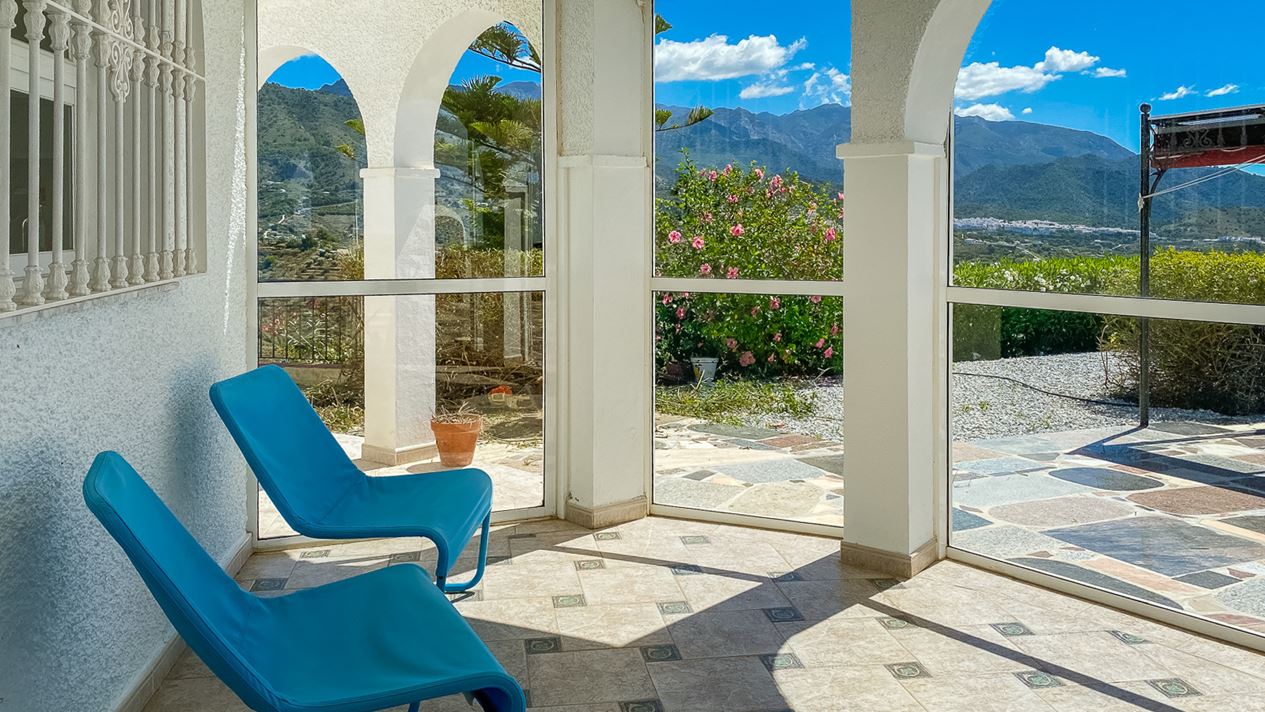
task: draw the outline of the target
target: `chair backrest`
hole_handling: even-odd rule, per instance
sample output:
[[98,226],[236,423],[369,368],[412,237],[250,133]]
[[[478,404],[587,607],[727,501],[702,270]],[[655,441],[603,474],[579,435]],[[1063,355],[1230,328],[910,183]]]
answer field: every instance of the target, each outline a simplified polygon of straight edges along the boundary
[[85,479],[83,488],[85,503],[121,547],[166,615],[185,641],[218,677],[254,709],[274,709],[275,704],[246,658],[240,636],[252,614],[262,603],[254,596],[242,590],[203,549],[123,457],[113,452],[99,453]]
[[364,475],[348,457],[288,373],[278,366],[268,365],[215,384],[209,389],[212,402],[269,497],[287,522],[301,533],[308,534],[305,524],[319,522],[346,492],[363,481]]

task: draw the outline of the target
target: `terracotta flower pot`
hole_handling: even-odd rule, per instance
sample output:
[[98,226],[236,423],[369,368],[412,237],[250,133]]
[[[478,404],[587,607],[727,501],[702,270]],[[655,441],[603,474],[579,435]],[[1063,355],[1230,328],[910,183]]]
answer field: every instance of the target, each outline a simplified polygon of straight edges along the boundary
[[462,422],[442,422],[432,419],[431,426],[442,466],[453,468],[469,466],[473,461],[474,453],[483,424],[482,417]]

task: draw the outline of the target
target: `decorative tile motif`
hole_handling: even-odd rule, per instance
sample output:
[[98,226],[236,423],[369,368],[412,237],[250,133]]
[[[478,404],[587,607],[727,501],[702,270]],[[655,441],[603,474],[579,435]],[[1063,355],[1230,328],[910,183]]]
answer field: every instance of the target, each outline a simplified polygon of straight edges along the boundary
[[288,579],[280,578],[266,578],[255,580],[250,588],[250,592],[258,592],[279,591],[284,590]]
[[1149,641],[1139,636],[1127,632],[1116,630],[1110,630],[1109,633],[1122,642],[1129,645],[1136,645],[1148,643]]
[[770,572],[769,577],[774,581],[778,583],[800,582],[804,580],[802,576],[797,572],[791,571],[793,572]]
[[606,568],[604,559],[591,559],[589,560],[582,560],[574,562],[575,569],[578,571],[589,571],[602,569]]
[[1042,671],[1030,670],[1014,673],[1015,676],[1028,687],[1032,689],[1044,689],[1062,687],[1063,683],[1057,678]]
[[1020,622],[1008,622],[1007,623],[989,624],[992,628],[1002,635],[1008,637],[1029,636],[1033,635],[1032,631]]
[[620,712],[663,712],[662,704],[657,700],[639,700],[641,701],[619,702],[619,708]]
[[661,614],[668,615],[680,615],[693,613],[693,609],[689,603],[685,601],[674,601],[670,602],[659,602],[657,605]]
[[330,549],[321,549],[319,550],[310,550],[302,552],[299,558],[306,559],[327,558],[330,554]]
[[526,654],[530,655],[560,652],[561,648],[560,638],[556,637],[541,638],[527,639],[525,643]]
[[389,558],[389,564],[410,563],[415,563],[420,561],[420,552],[393,553]]
[[553,607],[558,609],[567,608],[571,608],[586,607],[585,597],[580,593],[575,595],[561,595],[552,597]]
[[681,543],[688,546],[701,545],[707,545],[711,543],[708,537],[699,535],[687,535],[680,538]]
[[644,660],[649,663],[656,662],[661,662],[678,661],[682,659],[679,651],[675,645],[667,645],[645,646],[640,648]]
[[690,564],[674,564],[671,568],[672,573],[679,576],[690,575],[698,575],[702,574],[702,570],[698,565]]
[[896,679],[909,679],[928,678],[932,677],[928,670],[917,662],[907,662],[903,663],[888,664],[884,666]]
[[914,624],[909,621],[900,618],[892,617],[877,618],[878,622],[885,628],[889,630],[898,630],[916,627]]
[[780,607],[776,608],[767,608],[762,610],[771,622],[778,623],[804,621],[804,617],[796,608],[790,607]]
[[612,541],[621,539],[621,533],[613,531],[606,532],[599,532],[594,534],[595,541]]
[[782,654],[772,654],[760,656],[761,661],[770,672],[789,669],[799,669],[805,667],[796,655],[789,653]]
[[1147,680],[1147,684],[1169,698],[1179,698],[1199,696],[1203,694],[1183,680],[1176,678],[1169,679]]

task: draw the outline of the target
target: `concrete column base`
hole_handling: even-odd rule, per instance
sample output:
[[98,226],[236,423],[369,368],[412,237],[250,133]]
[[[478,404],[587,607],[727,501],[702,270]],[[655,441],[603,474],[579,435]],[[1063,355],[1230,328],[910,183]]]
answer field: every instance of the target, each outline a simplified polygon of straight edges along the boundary
[[841,560],[845,565],[885,574],[894,578],[903,579],[912,578],[938,561],[938,550],[937,541],[933,539],[909,554],[903,554],[881,550],[855,543],[843,542],[841,548]]
[[361,459],[388,466],[396,466],[426,460],[434,459],[439,454],[434,443],[425,443],[419,445],[401,448],[385,448],[366,444],[362,446]]
[[565,519],[571,522],[588,529],[601,529],[640,519],[648,516],[649,504],[646,496],[640,496],[634,499],[623,502],[603,505],[592,508],[585,507],[573,502],[569,502],[566,507]]

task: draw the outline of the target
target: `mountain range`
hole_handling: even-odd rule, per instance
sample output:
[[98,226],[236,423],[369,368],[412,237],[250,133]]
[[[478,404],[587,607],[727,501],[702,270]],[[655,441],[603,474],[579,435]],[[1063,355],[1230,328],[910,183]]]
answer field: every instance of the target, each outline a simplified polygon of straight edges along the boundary
[[[1137,224],[1137,153],[1103,136],[1085,131],[1024,121],[989,121],[976,117],[955,117],[955,214],[960,217],[995,217],[1010,220],[1044,220],[1083,225],[1134,228]],[[829,104],[783,115],[753,112],[740,108],[718,108],[709,119],[688,128],[656,133],[656,176],[661,186],[670,183],[683,149],[700,165],[748,164],[753,161],[774,171],[795,170],[810,181],[841,186],[842,164],[835,156],[837,146],[851,139],[851,108]],[[343,192],[355,178],[355,164],[335,156],[329,146],[363,141],[342,124],[359,113],[345,83],[340,82],[312,91],[268,85],[259,93],[260,158],[267,166],[260,176],[283,180],[315,170],[335,182],[334,192]],[[1236,171],[1224,177],[1155,200],[1155,225],[1198,225],[1228,233],[1265,235],[1265,177]],[[524,98],[540,98],[539,84],[512,81],[499,88],[505,93]],[[1213,169],[1182,170],[1167,178],[1163,188],[1208,174]],[[689,108],[664,107],[683,117]]]

